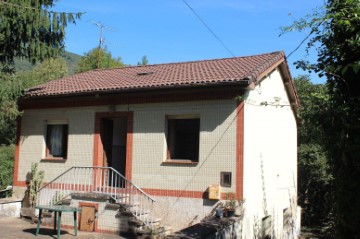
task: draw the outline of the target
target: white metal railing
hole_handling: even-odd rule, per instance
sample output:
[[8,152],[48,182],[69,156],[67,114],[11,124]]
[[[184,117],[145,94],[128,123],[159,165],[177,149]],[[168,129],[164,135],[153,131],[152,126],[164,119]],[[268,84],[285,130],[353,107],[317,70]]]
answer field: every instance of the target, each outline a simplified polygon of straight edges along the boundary
[[63,200],[70,197],[72,193],[95,193],[104,194],[109,196],[118,203],[121,204],[136,217],[149,226],[152,221],[151,213],[155,200],[114,169],[110,167],[72,167],[38,190],[37,195],[37,205],[54,205],[59,204]]

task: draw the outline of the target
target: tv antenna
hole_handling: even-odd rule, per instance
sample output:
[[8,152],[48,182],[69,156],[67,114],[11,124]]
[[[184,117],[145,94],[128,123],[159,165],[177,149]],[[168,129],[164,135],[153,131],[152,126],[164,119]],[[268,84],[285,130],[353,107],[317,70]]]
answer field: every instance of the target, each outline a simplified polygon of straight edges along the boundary
[[101,49],[104,42],[103,35],[103,31],[105,30],[114,31],[116,30],[110,27],[106,26],[100,22],[92,21],[91,21],[93,25],[97,26],[100,30],[99,44],[98,47],[98,55],[97,68],[100,69],[101,65],[100,54],[101,56]]

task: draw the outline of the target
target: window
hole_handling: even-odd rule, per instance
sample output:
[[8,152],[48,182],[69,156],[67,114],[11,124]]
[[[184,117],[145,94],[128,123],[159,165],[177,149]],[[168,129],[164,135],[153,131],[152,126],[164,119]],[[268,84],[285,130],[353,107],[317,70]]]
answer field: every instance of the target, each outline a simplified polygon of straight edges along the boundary
[[199,148],[200,126],[200,121],[199,117],[171,116],[167,116],[167,160],[189,160],[192,162],[198,162],[199,158]]
[[67,155],[67,151],[68,129],[68,125],[66,124],[49,124],[47,125],[46,134],[46,158],[57,158],[66,159]]
[[231,177],[232,173],[230,172],[221,172],[220,175],[220,185],[223,187],[231,187]]

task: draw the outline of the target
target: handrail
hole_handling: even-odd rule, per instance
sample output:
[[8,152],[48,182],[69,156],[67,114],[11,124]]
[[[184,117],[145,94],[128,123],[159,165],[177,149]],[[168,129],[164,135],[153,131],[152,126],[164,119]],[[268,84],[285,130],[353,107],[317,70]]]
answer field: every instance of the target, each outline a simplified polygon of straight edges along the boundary
[[130,211],[135,216],[149,226],[153,219],[148,215],[152,211],[153,203],[157,201],[125,177],[112,167],[97,167],[83,166],[81,167],[71,167],[49,182],[47,183],[37,191],[37,205],[54,205],[58,204],[75,193],[95,193],[109,196],[116,202],[125,206],[126,210]]
[[55,178],[51,181],[47,183],[38,189],[36,193],[37,193],[42,190],[42,189],[47,187],[49,185],[54,182],[58,179],[64,175],[68,172],[72,170],[74,167],[72,167],[68,169]]
[[115,169],[111,167],[107,167],[97,166],[93,167],[89,166],[74,166],[68,169],[58,176],[51,181],[47,183],[38,190],[37,193],[47,186],[55,181],[64,175],[68,172],[75,168],[80,168],[95,169],[93,168],[102,169],[110,169],[115,172],[120,176],[126,181],[133,185],[136,189],[140,191],[148,197],[154,202],[156,202],[156,200],[149,195],[140,188],[137,186],[130,180],[125,177]]
[[131,184],[138,190],[144,194],[148,197],[154,202],[156,202],[156,200],[149,195],[140,188],[137,186],[130,180],[125,177],[115,169],[111,167],[92,167],[95,168],[111,168],[112,170],[113,171],[117,173],[117,174],[122,176],[122,178]]

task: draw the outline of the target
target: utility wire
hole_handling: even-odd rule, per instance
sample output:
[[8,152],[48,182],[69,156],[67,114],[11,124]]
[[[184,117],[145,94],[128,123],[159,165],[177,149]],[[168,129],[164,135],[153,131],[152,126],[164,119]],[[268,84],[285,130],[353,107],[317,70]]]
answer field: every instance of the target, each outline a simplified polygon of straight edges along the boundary
[[286,57],[287,59],[300,48],[307,39],[309,39],[309,38],[311,34],[308,34],[296,47],[294,50],[289,53]]
[[207,29],[219,42],[228,52],[231,56],[235,57],[235,55],[224,43],[215,33],[206,23],[194,9],[190,6],[186,0],[182,0],[184,3],[194,14],[201,22]]
[[305,28],[304,30],[306,34],[306,36],[296,47],[296,48],[287,55],[286,58],[288,58],[300,48],[306,41],[307,40],[308,40],[315,31],[315,29],[317,29],[322,25],[325,20],[320,21],[315,27],[312,27],[311,31],[308,33]]

